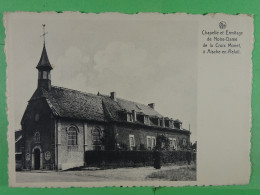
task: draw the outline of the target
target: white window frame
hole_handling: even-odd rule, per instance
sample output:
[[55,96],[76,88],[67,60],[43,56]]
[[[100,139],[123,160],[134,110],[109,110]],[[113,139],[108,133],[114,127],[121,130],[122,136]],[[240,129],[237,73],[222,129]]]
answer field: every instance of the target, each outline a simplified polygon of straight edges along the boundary
[[[135,146],[135,140],[134,135],[131,135],[130,133],[129,138],[129,144],[130,150],[134,150],[133,149]],[[131,137],[133,140],[133,146],[131,143]]]
[[177,150],[177,142],[176,138],[173,138],[173,145],[175,150]]
[[[156,137],[154,136],[147,136],[147,149],[148,149],[152,150],[156,145]],[[149,138],[151,141],[151,147],[149,144]],[[154,143],[153,141],[154,139]]]
[[177,145],[176,138],[169,138],[170,142],[170,148],[173,148],[171,149],[177,150]]
[[133,122],[133,115],[131,113],[127,113],[127,121],[129,122]]
[[[154,136],[150,137],[152,138],[152,147],[153,149],[156,145],[156,137]],[[154,143],[153,141],[154,139]]]

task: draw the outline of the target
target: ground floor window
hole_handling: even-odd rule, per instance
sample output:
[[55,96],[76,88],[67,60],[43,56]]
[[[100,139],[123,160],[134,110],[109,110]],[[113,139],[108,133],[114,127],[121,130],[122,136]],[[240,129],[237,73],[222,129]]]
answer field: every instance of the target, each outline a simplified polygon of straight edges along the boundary
[[152,150],[156,145],[156,137],[152,136],[147,136],[147,148],[148,150]]
[[95,126],[93,130],[92,128],[92,138],[93,146],[94,150],[100,150],[103,148],[101,147],[102,143],[101,139],[102,137],[102,131],[100,127],[99,126]]
[[68,145],[70,146],[77,145],[77,129],[73,126],[71,126],[68,130]]
[[134,135],[129,135],[129,138],[130,150],[133,150],[135,146],[135,142]]
[[177,149],[177,145],[176,138],[169,138],[170,145],[170,149],[171,147],[174,151],[175,150]]
[[183,146],[186,146],[187,144],[187,143],[186,139],[183,139]]

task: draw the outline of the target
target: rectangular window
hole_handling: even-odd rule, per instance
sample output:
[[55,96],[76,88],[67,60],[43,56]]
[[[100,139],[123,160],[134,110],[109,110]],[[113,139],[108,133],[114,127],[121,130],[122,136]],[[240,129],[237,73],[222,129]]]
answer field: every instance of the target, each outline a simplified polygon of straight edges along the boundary
[[165,127],[169,127],[170,125],[168,124],[170,124],[169,120],[165,120]]
[[175,138],[173,138],[173,149],[176,150],[177,150],[177,143]]
[[158,126],[163,126],[163,121],[164,120],[160,119],[160,125]]
[[47,79],[47,71],[43,71],[43,79]]
[[173,139],[171,138],[169,138],[169,142],[170,148],[173,148]]
[[152,150],[156,145],[156,137],[152,136],[147,136],[147,148],[148,150]]
[[135,146],[135,142],[134,135],[129,135],[129,138],[130,150],[133,150]]
[[148,116],[144,116],[144,124],[150,125],[150,120]]
[[133,122],[133,117],[131,113],[127,113],[127,121],[129,122]]
[[173,148],[171,149],[176,150],[177,149],[176,138],[169,138],[170,144],[170,148]]
[[147,136],[147,149],[150,150],[152,149],[152,144],[151,137],[149,136]]
[[151,137],[152,141],[152,147],[153,149],[156,145],[156,137]]
[[186,139],[183,139],[183,145],[186,146],[187,144]]

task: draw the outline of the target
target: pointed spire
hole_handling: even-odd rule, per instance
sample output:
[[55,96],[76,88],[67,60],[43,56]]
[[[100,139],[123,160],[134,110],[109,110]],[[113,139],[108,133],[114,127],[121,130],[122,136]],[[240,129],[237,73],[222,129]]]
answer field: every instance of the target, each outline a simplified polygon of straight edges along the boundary
[[45,45],[45,37],[48,32],[45,32],[45,24],[41,25],[43,26],[43,34],[40,36],[43,37],[43,49],[41,57],[39,62],[36,68],[39,69],[44,69],[51,70],[52,68],[50,63],[48,57]]
[[45,45],[45,41],[44,43],[43,48],[40,60],[39,61],[37,66],[35,67],[38,69],[44,69],[51,70],[52,68],[52,67],[49,61]]

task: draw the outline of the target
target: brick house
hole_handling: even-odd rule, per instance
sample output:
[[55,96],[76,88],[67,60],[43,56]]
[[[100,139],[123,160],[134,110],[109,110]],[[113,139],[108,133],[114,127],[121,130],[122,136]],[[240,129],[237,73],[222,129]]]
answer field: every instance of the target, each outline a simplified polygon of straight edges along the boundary
[[30,99],[21,121],[23,145],[22,147],[23,159],[23,168],[33,170],[37,169],[58,170],[62,170],[79,166],[83,166],[85,161],[84,156],[85,151],[90,150],[152,150],[156,143],[156,136],[162,134],[169,138],[171,150],[181,150],[187,148],[190,142],[190,131],[183,129],[181,121],[166,117],[157,112],[153,103],[146,105],[122,99],[116,97],[116,92],[111,92],[110,96],[98,93],[97,95],[59,87],[51,85],[51,72],[52,68],[48,58],[44,42],[42,54],[39,62],[36,67],[38,70],[38,86],[34,93]]

